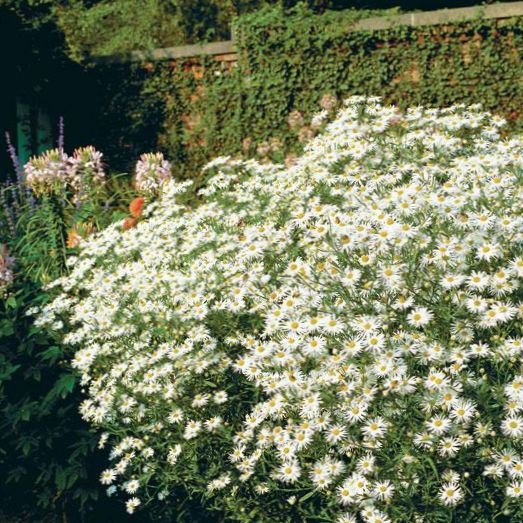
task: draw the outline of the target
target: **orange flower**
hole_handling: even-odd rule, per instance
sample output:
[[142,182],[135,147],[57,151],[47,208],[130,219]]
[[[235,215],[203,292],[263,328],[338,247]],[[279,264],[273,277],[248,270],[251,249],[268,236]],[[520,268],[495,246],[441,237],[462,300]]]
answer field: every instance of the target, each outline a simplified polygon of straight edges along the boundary
[[136,226],[137,222],[136,218],[132,217],[128,217],[124,219],[123,225],[123,229],[127,231],[128,230]]
[[78,233],[75,227],[74,227],[68,231],[67,238],[67,246],[68,248],[72,248],[76,247],[81,243],[82,239],[82,238]]
[[145,200],[143,197],[137,197],[130,202],[129,208],[131,215],[136,218],[140,217],[142,213],[142,208],[144,204]]

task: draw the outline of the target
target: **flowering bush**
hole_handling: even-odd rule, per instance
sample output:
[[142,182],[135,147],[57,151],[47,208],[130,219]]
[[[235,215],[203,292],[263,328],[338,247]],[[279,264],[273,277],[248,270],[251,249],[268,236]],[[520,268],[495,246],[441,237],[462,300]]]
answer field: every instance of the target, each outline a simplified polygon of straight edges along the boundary
[[77,258],[70,258],[71,273],[53,283],[62,293],[41,311],[37,322],[64,333],[62,341],[76,348],[73,364],[81,374],[88,398],[81,404],[82,417],[104,430],[100,445],[111,444],[111,466],[101,474],[102,484],[127,493],[129,513],[153,497],[164,499],[179,485],[228,510],[230,518],[240,521],[316,521],[381,523],[411,521],[493,521],[505,513],[518,522],[523,516],[523,425],[522,314],[523,240],[522,206],[523,139],[500,137],[503,120],[473,107],[457,106],[442,110],[417,108],[401,113],[374,100],[354,96],[291,167],[219,158],[205,168],[216,172],[202,192],[206,202],[193,210],[180,202],[187,185],[169,181],[160,200],[147,206],[142,220],[128,232],[112,225],[84,244]]
[[102,153],[98,151],[92,146],[86,146],[75,150],[72,157],[68,158],[68,164],[69,170],[68,175],[71,184],[79,198],[84,198],[90,189],[95,189],[104,184],[106,177],[102,162]]
[[52,297],[42,289],[42,285],[67,272],[65,262],[68,252],[94,231],[122,218],[129,200],[133,196],[128,183],[118,182],[119,176],[113,174],[105,179],[101,165],[101,155],[91,147],[77,149],[71,157],[63,152],[63,126],[61,122],[57,149],[32,160],[23,168],[7,133],[6,138],[15,176],[0,187],[0,466],[2,473],[0,493],[0,521],[79,521],[85,513],[93,521],[120,521],[125,514],[112,500],[100,500],[97,473],[105,458],[104,453],[96,450],[96,437],[75,410],[81,396],[78,376],[68,363],[69,355],[64,347],[58,346],[52,336],[33,326],[25,311],[35,305],[47,302]]
[[0,190],[0,242],[7,240],[2,236],[6,231],[21,264],[19,269],[35,281],[49,282],[64,272],[67,249],[77,248],[86,237],[122,216],[122,205],[136,195],[124,174],[106,175],[101,153],[92,146],[76,148],[70,156],[63,149],[63,137],[59,140],[60,146],[30,159],[23,167],[19,163],[13,146],[8,145],[17,176],[16,183],[9,183]]
[[102,164],[102,153],[97,151],[91,146],[76,149],[70,158],[61,148],[46,151],[42,155],[31,158],[24,167],[26,184],[37,196],[61,193],[68,189],[72,190],[79,198],[86,189],[96,188],[105,182],[105,175]]
[[148,195],[157,195],[160,191],[163,185],[172,178],[171,167],[170,163],[165,159],[162,153],[143,153],[140,157],[136,165],[136,172],[135,187],[138,192]]
[[62,149],[53,149],[47,151],[41,155],[30,159],[24,167],[26,183],[36,195],[49,194],[60,192],[64,190],[70,178],[67,166],[68,158]]

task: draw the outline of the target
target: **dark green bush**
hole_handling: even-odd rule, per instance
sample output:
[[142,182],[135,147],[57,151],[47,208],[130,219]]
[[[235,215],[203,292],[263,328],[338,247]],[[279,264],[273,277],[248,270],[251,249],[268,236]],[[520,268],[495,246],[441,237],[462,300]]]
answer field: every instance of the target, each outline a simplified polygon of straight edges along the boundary
[[401,26],[374,32],[349,30],[354,19],[388,13],[371,11],[326,11],[322,15],[302,4],[289,10],[278,6],[264,9],[237,18],[239,62],[229,69],[210,59],[174,63],[163,62],[94,68],[93,73],[111,79],[113,87],[106,91],[108,110],[103,118],[108,123],[116,112],[124,150],[158,149],[166,153],[181,176],[195,176],[204,162],[214,156],[241,152],[245,139],[252,141],[248,151],[252,154],[258,145],[276,137],[281,141],[281,155],[301,149],[297,131],[289,128],[286,118],[293,109],[302,112],[306,123],[319,106],[322,95],[329,93],[341,99],[353,94],[377,95],[402,107],[419,105],[443,106],[459,103],[482,103],[485,109],[509,119],[508,129],[517,130],[523,128],[523,85],[519,80],[523,75],[523,19],[488,20],[479,18],[460,24],[414,27]]
[[[66,243],[68,231],[79,222],[93,222],[100,228],[123,213],[118,208],[128,199],[129,191],[107,191],[102,199],[89,198],[80,206],[70,206],[62,196],[46,196],[35,200],[22,184],[12,184],[1,191],[0,227],[3,261],[7,252],[16,259],[9,266],[15,275],[11,285],[0,281],[0,467],[2,474],[0,493],[0,520],[31,522],[41,521],[80,522],[108,520],[119,521],[123,512],[113,500],[106,500],[105,493],[98,483],[98,475],[105,457],[97,448],[97,438],[81,419],[78,410],[81,394],[76,377],[67,363],[67,356],[51,336],[33,325],[33,317],[26,315],[31,308],[46,301],[50,295],[42,287],[42,283],[66,273],[65,258],[69,251]],[[121,198],[120,203],[114,200],[116,194]]]

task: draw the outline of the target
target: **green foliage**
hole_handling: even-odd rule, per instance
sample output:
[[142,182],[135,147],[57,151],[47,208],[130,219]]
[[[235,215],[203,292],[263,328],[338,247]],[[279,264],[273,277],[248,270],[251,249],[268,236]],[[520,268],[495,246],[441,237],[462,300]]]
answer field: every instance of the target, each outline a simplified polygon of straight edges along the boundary
[[[100,471],[104,468],[107,456],[96,448],[99,438],[80,418],[77,408],[83,397],[77,379],[65,362],[68,355],[41,330],[32,326],[32,319],[24,316],[28,306],[39,304],[47,298],[43,290],[25,281],[23,287],[14,291],[8,299],[0,302],[0,468],[2,472],[0,502],[0,521],[94,523],[105,521],[113,523],[131,520],[119,502],[107,497],[99,481]],[[182,491],[173,491],[176,508],[169,513],[168,521],[208,523],[218,521],[217,517],[203,512],[197,499]],[[165,521],[166,511],[156,515],[154,511],[150,515],[132,516],[133,523]]]
[[[69,54],[78,61],[92,55],[130,52],[135,49],[149,49],[208,39],[228,39],[230,22],[236,17],[240,61],[231,69],[210,59],[185,61],[90,67],[90,79],[97,83],[96,110],[90,110],[90,133],[115,168],[127,170],[143,151],[160,150],[173,162],[179,176],[194,176],[205,161],[219,154],[237,154],[245,138],[250,139],[249,153],[271,138],[277,137],[282,143],[278,158],[301,149],[298,133],[288,128],[286,118],[290,111],[297,109],[304,113],[306,121],[316,109],[323,94],[330,93],[342,98],[354,94],[378,94],[402,107],[419,104],[443,106],[457,102],[473,103],[480,100],[488,110],[507,116],[515,129],[521,128],[519,115],[523,93],[519,79],[522,75],[521,55],[523,22],[519,19],[497,20],[477,20],[461,24],[419,27],[398,27],[383,31],[348,31],[352,22],[359,18],[394,15],[395,10],[329,10],[334,7],[361,6],[362,2],[328,1],[208,0],[195,4],[186,0],[162,2],[149,0],[136,4],[120,0],[115,2],[51,2],[47,0],[0,0],[0,5],[14,11],[29,25],[46,23],[46,34],[51,26],[64,37]],[[428,3],[400,2],[404,7],[427,8]],[[387,2],[373,1],[365,5],[382,6]]]
[[[394,11],[329,11],[319,14],[302,4],[290,10],[272,7],[242,16],[236,21],[240,61],[230,69],[209,59],[203,60],[202,65],[160,62],[120,68],[120,85],[124,80],[133,86],[133,104],[118,115],[125,129],[123,133],[137,150],[142,142],[153,148],[151,141],[172,160],[181,176],[194,176],[205,161],[217,155],[239,153],[245,137],[251,140],[250,153],[260,144],[276,136],[283,144],[281,154],[300,151],[301,147],[297,132],[289,127],[286,120],[291,110],[299,110],[307,121],[318,108],[319,99],[327,93],[343,98],[353,94],[379,95],[402,108],[415,105],[442,106],[458,103],[482,103],[485,109],[507,117],[510,130],[522,129],[523,86],[519,80],[523,75],[523,19],[517,18],[500,21],[479,19],[460,24],[417,27],[402,26],[380,31],[349,31],[351,23],[358,18],[390,14]],[[121,90],[110,90],[107,96],[125,97]]]
[[61,275],[65,268],[67,249],[67,231],[63,215],[64,211],[62,202],[57,197],[44,197],[40,203],[31,212],[27,211],[21,214],[18,224],[18,229],[23,229],[23,233],[16,238],[15,250],[20,258],[24,273],[37,281],[49,282]]
[[[77,408],[84,396],[76,376],[69,364],[70,355],[55,341],[54,336],[33,325],[33,317],[27,313],[49,300],[51,294],[41,286],[53,279],[67,274],[66,258],[76,251],[70,244],[74,234],[84,236],[128,215],[128,204],[135,195],[127,175],[106,176],[103,184],[82,185],[82,191],[75,194],[62,190],[42,194],[35,198],[25,185],[13,184],[0,190],[0,242],[9,245],[9,253],[15,257],[13,284],[0,287],[0,467],[2,474],[0,493],[0,521],[93,523],[127,521],[128,517],[121,505],[106,496],[98,478],[107,458],[106,453],[96,449],[99,439],[80,418]],[[180,509],[169,516],[173,522],[214,521],[210,516],[202,513],[199,503],[182,490],[173,493]],[[134,516],[135,523],[160,520],[154,512],[143,517]]]
[[[81,1],[75,1],[66,6],[57,9],[57,15],[58,25],[64,30],[69,52],[74,59],[81,60],[87,54],[111,54],[137,48],[153,48],[166,41],[166,35],[172,35],[175,41],[179,41],[179,20],[175,17],[174,6],[169,2],[163,2],[156,0],[148,0],[140,2],[139,13],[136,12],[137,5],[129,2],[97,2],[90,6]],[[111,35],[105,38],[100,38],[100,34]]]
[[37,29],[54,27],[64,35],[68,54],[76,61],[82,61],[90,56],[126,53],[138,49],[151,49],[207,40],[227,39],[230,35],[230,25],[234,18],[264,7],[278,5],[286,9],[302,3],[318,12],[331,7],[342,8],[359,6],[359,1],[313,0],[302,2],[295,0],[203,0],[196,2],[189,0],[142,0],[138,3],[125,0],[100,0],[95,2],[88,0],[56,1],[50,0],[0,0],[0,8],[4,7],[17,14],[26,25]]
[[[0,286],[0,467],[2,471],[0,503],[0,518],[23,517],[25,521],[100,521],[113,511],[120,513],[112,501],[99,499],[103,492],[98,483],[99,470],[104,457],[101,452],[96,453],[97,438],[82,421],[77,412],[77,406],[81,395],[76,377],[67,363],[68,356],[52,337],[33,325],[33,318],[26,313],[33,307],[40,305],[49,298],[41,285],[66,273],[65,257],[73,251],[67,244],[68,236],[73,228],[81,233],[105,227],[112,221],[122,216],[132,193],[128,180],[124,183],[117,177],[111,177],[103,187],[84,194],[81,205],[74,204],[63,194],[48,194],[35,199],[24,185],[14,184],[2,189],[0,196],[0,241],[8,245],[10,254],[14,256],[14,283]],[[122,519],[116,515],[112,521]]]
[[[48,334],[33,326],[33,319],[25,315],[30,306],[41,305],[49,296],[37,285],[19,276],[9,294],[0,303],[0,468],[2,472],[0,495],[0,521],[60,523],[98,523],[102,521],[117,523],[129,520],[122,506],[106,495],[98,480],[100,471],[106,463],[106,453],[96,449],[99,436],[93,433],[81,419],[77,409],[82,396],[77,377],[66,363],[68,355]],[[185,521],[205,521],[195,516],[198,507],[186,501]],[[154,521],[154,517],[137,517],[132,520],[136,523]]]
[[[296,9],[292,16],[283,17],[279,10],[268,10],[239,19],[240,47],[244,60],[240,61],[236,71],[242,83],[228,78],[229,88],[240,85],[242,97],[242,133],[257,140],[266,140],[278,130],[287,128],[285,119],[290,110],[297,109],[308,115],[317,108],[322,95],[328,92],[342,98],[352,94],[381,95],[387,103],[392,102],[403,108],[420,104],[443,106],[459,102],[482,103],[487,110],[505,115],[517,126],[521,125],[518,118],[523,99],[523,91],[517,79],[522,73],[521,53],[523,48],[522,23],[520,18],[502,24],[495,20],[478,20],[464,24],[414,28],[405,26],[377,32],[363,31],[349,32],[350,21],[332,13],[318,16],[305,9]],[[226,136],[226,123],[222,120],[212,132],[218,136]]]
[[[150,49],[175,45],[204,40],[229,38],[230,32],[230,24],[233,17],[268,4],[274,4],[278,0],[206,0],[195,2],[188,0],[142,0],[138,2],[103,0],[95,2],[87,0],[74,0],[66,2],[47,0],[0,0],[0,7],[6,7],[22,18],[26,24],[34,28],[42,28],[46,23],[50,23],[62,32],[65,38],[68,53],[74,60],[81,61],[88,56],[124,53],[138,49]],[[330,3],[323,0],[311,0],[311,5],[320,6]],[[283,2],[292,5],[295,1]]]
[[[27,505],[28,495],[36,497],[36,505],[42,509],[53,508],[59,513],[67,510],[67,503],[83,507],[90,501],[97,499],[99,492],[95,486],[85,481],[88,474],[86,457],[95,448],[96,440],[77,415],[74,403],[77,397],[76,378],[62,362],[64,355],[61,348],[39,329],[31,326],[33,320],[25,315],[28,305],[38,303],[46,299],[46,295],[25,280],[22,286],[16,285],[7,299],[0,301],[0,400],[1,409],[0,465],[4,474],[5,487],[2,504],[2,509],[7,510],[8,501],[18,504],[18,509]],[[65,496],[69,491],[70,499]]]

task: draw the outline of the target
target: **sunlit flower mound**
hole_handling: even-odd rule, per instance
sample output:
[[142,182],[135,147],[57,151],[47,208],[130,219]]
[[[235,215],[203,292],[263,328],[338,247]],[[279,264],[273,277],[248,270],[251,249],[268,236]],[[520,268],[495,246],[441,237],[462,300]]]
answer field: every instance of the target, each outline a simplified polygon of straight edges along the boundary
[[231,520],[260,522],[313,521],[386,523],[390,522],[497,521],[497,516],[523,522],[523,344],[522,331],[523,223],[523,139],[503,137],[504,120],[472,107],[458,106],[440,110],[414,108],[402,113],[373,99],[351,98],[292,167],[220,158],[207,165],[208,184],[200,193],[201,205],[191,208],[180,202],[189,185],[168,181],[159,201],[145,206],[144,219],[127,232],[118,223],[86,242],[78,257],[70,260],[71,274],[55,283],[57,298],[41,312],[37,321],[63,333],[63,340],[75,350],[72,364],[81,374],[86,396],[80,410],[84,418],[103,431],[101,444],[109,445],[111,462],[100,478],[110,491],[123,491],[129,513],[142,508],[154,497],[173,504],[171,493],[181,487],[225,511]]

